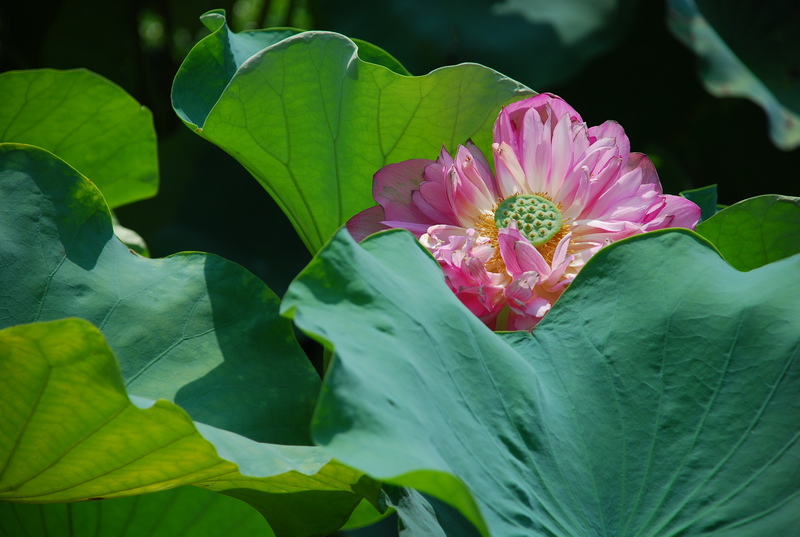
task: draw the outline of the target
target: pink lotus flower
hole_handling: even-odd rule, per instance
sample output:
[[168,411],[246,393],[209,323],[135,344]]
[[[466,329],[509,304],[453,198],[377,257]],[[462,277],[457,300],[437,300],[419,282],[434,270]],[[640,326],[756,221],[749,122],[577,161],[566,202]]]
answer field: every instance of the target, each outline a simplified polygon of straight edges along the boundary
[[443,149],[437,161],[418,159],[385,166],[374,175],[373,195],[379,205],[358,214],[348,224],[348,229],[358,240],[380,229],[399,228],[410,230],[441,264],[447,283],[461,301],[492,329],[530,330],[542,319],[590,257],[610,243],[640,233],[670,227],[694,228],[700,218],[700,209],[688,199],[663,194],[653,163],[644,155],[630,152],[628,139],[620,125],[612,121],[588,128],[576,111],[556,95],[540,94],[503,108],[495,124],[493,149],[496,175],[479,149],[470,142],[458,147],[454,157]]

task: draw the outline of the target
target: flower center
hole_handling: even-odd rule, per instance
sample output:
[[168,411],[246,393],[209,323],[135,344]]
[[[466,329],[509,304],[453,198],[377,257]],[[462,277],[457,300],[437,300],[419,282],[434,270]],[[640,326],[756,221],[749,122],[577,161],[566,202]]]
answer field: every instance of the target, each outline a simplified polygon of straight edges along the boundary
[[516,221],[518,230],[535,246],[544,245],[558,235],[563,225],[562,215],[558,207],[550,200],[543,196],[534,194],[528,195],[517,194],[502,201],[495,210],[494,217],[495,224],[498,229],[510,227],[512,221]]

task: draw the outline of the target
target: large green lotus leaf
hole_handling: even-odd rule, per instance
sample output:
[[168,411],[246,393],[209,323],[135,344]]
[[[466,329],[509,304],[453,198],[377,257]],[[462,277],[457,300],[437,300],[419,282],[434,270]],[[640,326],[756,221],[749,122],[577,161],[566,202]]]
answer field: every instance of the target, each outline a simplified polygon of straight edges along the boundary
[[697,232],[710,241],[722,254],[730,264],[742,271],[748,271],[795,254],[800,253],[800,198],[774,195],[762,195],[738,203],[726,208],[697,226]]
[[24,504],[0,501],[0,534],[7,536],[28,536],[68,537],[85,536],[168,537],[182,536],[203,537],[271,537],[275,535],[259,513],[245,504],[227,496],[203,490],[197,487],[186,486],[160,492],[132,497],[89,502],[50,504]]
[[0,331],[0,391],[3,395],[0,417],[0,499],[21,502],[53,502],[129,496],[190,484],[225,493],[250,503],[265,516],[277,536],[318,536],[339,528],[365,494],[375,498],[375,485],[359,473],[333,461],[318,448],[310,446],[286,446],[257,443],[229,432],[193,422],[181,408],[165,400],[129,399],[112,352],[100,332],[87,321],[75,318],[16,326]]
[[[176,76],[173,91],[173,106],[188,126],[235,157],[259,180],[288,216],[308,248],[314,253],[348,218],[375,203],[371,194],[373,174],[386,164],[413,158],[435,158],[443,145],[451,150],[471,137],[480,146],[489,147],[492,125],[502,105],[531,93],[527,88],[488,68],[473,63],[444,68],[420,77],[403,76],[393,59],[375,47],[367,47],[364,59],[357,44],[344,36],[328,32],[305,32],[288,36],[284,29],[266,35],[278,40],[267,47],[268,39],[247,34],[246,39],[231,33],[219,11],[203,16],[212,33],[192,50]],[[266,48],[254,51],[263,42]]]
[[339,460],[380,479],[417,489],[456,506],[484,535],[659,537],[667,535],[735,537],[791,534],[800,525],[800,398],[800,304],[789,290],[800,288],[800,255],[744,273],[733,268],[702,238],[688,230],[666,230],[615,243],[596,255],[533,333],[494,334],[466,310],[444,284],[441,271],[409,233],[386,231],[357,244],[344,232],[337,234],[290,287],[282,307],[302,329],[335,349],[313,423],[313,438]]
[[800,146],[800,80],[797,75],[797,59],[800,54],[800,35],[797,31],[800,10],[795,2],[786,0],[766,3],[756,0],[741,0],[735,3],[724,0],[668,0],[668,24],[674,35],[696,53],[700,62],[700,76],[706,89],[715,96],[748,98],[763,108],[769,121],[769,134],[774,144],[781,149],[789,150]]
[[158,168],[156,136],[151,113],[117,85],[98,75],[85,70],[58,71],[49,69],[24,71],[14,71],[0,74],[0,142],[24,143],[39,146],[52,152],[91,179],[100,188],[107,203],[111,208],[154,196],[158,188]]
[[165,398],[182,406],[197,421],[234,432],[262,442],[309,444],[308,426],[320,381],[295,339],[290,322],[278,315],[279,300],[263,283],[240,266],[209,254],[185,253],[162,259],[147,259],[133,253],[114,237],[110,215],[97,188],[73,169],[44,149],[5,143],[0,146],[0,198],[4,212],[0,224],[0,282],[3,298],[0,302],[0,327],[74,316],[87,319],[102,330],[118,358],[128,392],[151,399]]

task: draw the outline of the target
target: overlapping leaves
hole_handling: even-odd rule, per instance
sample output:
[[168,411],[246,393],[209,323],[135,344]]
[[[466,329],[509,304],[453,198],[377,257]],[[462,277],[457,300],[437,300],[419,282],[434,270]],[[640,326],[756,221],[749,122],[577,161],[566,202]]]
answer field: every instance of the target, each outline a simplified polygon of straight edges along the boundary
[[[443,284],[441,271],[409,234],[392,231],[357,245],[342,231],[292,286],[284,307],[304,330],[337,350],[313,422],[315,439],[326,449],[282,444],[303,443],[318,382],[277,310],[278,299],[244,269],[209,255],[182,254],[161,260],[143,260],[115,241],[101,194],[76,171],[43,149],[8,144],[0,148],[0,198],[7,209],[0,223],[0,324],[11,327],[2,333],[0,493],[14,501],[60,501],[133,494],[193,483],[243,499],[261,511],[278,535],[323,535],[342,524],[361,497],[375,498],[375,482],[331,459],[331,455],[369,474],[419,491],[390,489],[410,535],[527,534],[554,536],[781,535],[800,524],[798,453],[798,308],[790,293],[799,283],[796,237],[797,202],[773,197],[729,209],[709,219],[700,230],[742,274],[732,268],[696,234],[672,231],[636,238],[604,250],[587,267],[534,334],[494,335],[467,312]],[[241,161],[282,205],[311,251],[316,251],[346,218],[371,204],[371,174],[388,162],[435,154],[471,137],[484,146],[498,107],[530,90],[480,65],[463,65],[412,78],[382,50],[332,33],[288,30],[232,34],[218,12],[204,17],[213,33],[190,54],[176,81],[172,98],[182,120]]]
[[79,318],[15,326],[0,332],[0,385],[7,400],[0,422],[0,498],[13,501],[46,502],[111,498],[153,492],[186,484],[193,484],[243,499],[263,513],[278,536],[305,536],[329,531],[342,525],[363,494],[375,496],[370,480],[334,462],[315,447],[260,444],[229,432],[193,422],[181,408],[165,400],[153,401],[134,398],[145,409],[133,404],[126,394],[113,354],[98,330]]
[[[320,449],[302,444],[307,442],[308,418],[320,382],[293,337],[290,324],[277,315],[278,299],[259,281],[237,265],[206,254],[184,254],[158,260],[142,258],[128,250],[112,234],[110,216],[95,186],[46,150],[14,143],[0,145],[0,198],[7,209],[0,223],[0,246],[3,326],[2,375],[3,411],[0,415],[0,491],[4,499],[18,501],[65,501],[139,494],[192,483],[245,500],[263,513],[278,536],[323,534],[340,527],[363,497],[375,498],[376,486],[363,475],[333,461]],[[132,405],[128,393],[144,408]]]
[[313,11],[319,26],[364,38],[402,55],[401,60],[413,73],[423,73],[445,64],[472,61],[493,67],[535,88],[551,88],[574,76],[593,58],[611,50],[626,33],[634,11],[636,0],[563,0],[559,2],[509,0],[493,2],[474,0],[427,2],[423,0],[379,0],[366,3],[355,0],[340,0],[334,3],[321,0],[312,0]]
[[4,297],[0,305],[0,327],[76,316],[88,320],[101,329],[118,357],[128,392],[151,399],[166,398],[182,406],[198,421],[238,433],[258,441],[301,444],[308,442],[307,425],[320,381],[294,339],[290,323],[278,317],[278,298],[259,280],[240,266],[209,254],[185,253],[162,259],[147,259],[134,254],[114,237],[109,213],[97,188],[68,165],[44,150],[13,144],[0,145],[0,198],[6,210],[0,224],[0,284]]
[[[633,238],[605,249],[592,260],[534,333],[511,333],[499,338],[468,313],[446,287],[436,266],[409,234],[397,231],[377,235],[358,245],[342,231],[290,288],[283,306],[304,330],[335,348],[337,357],[328,374],[314,421],[314,438],[339,459],[377,477],[422,491],[452,504],[485,535],[610,536],[718,535],[723,536],[784,535],[800,524],[800,481],[795,462],[800,454],[800,407],[795,396],[800,386],[800,310],[789,290],[800,285],[799,255],[742,274],[728,264],[703,239],[688,231],[671,230]],[[444,525],[445,535],[459,535]]]

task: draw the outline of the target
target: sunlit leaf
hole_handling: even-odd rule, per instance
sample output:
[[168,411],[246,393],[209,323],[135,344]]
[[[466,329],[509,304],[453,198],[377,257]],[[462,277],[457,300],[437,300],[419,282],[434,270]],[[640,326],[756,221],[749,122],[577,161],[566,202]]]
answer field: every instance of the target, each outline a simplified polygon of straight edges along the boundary
[[[294,339],[290,323],[278,316],[278,299],[264,284],[239,266],[208,254],[181,254],[160,260],[138,257],[114,237],[110,215],[96,187],[68,165],[42,148],[4,143],[0,147],[0,199],[6,209],[0,224],[0,279],[4,297],[0,304],[0,321],[16,334],[0,355],[11,359],[2,375],[2,446],[8,449],[0,461],[0,496],[19,501],[62,501],[138,494],[193,483],[240,498],[263,512],[278,535],[312,535],[340,527],[363,497],[375,498],[375,485],[361,474],[334,462],[317,448],[298,444],[308,443],[308,422],[320,381]],[[89,323],[54,328],[53,342],[45,346],[49,325],[23,323],[80,316],[101,329],[118,356],[118,363],[99,333]],[[63,370],[54,369],[61,357],[73,365]],[[123,385],[137,403],[149,410],[138,409],[130,403]]]
[[45,148],[65,161],[94,182],[102,192],[106,202],[112,208],[156,195],[158,187],[158,166],[155,131],[151,113],[137,102],[121,88],[99,75],[83,70],[58,71],[49,69],[8,72],[0,76],[0,141],[30,144]]
[[388,163],[413,158],[435,158],[443,145],[451,149],[472,137],[477,144],[489,145],[491,127],[501,106],[532,92],[489,68],[474,64],[445,68],[420,77],[403,76],[395,59],[371,44],[362,58],[358,45],[344,36],[328,32],[308,32],[292,35],[293,31],[280,30],[232,34],[220,12],[210,12],[202,18],[212,33],[194,48],[177,74],[173,90],[173,106],[188,126],[235,157],[255,176],[283,209],[309,249],[314,253],[349,217],[374,204],[371,191],[373,173]]
[[0,414],[0,499],[21,502],[53,502],[131,496],[189,484],[225,493],[248,502],[265,516],[278,537],[320,535],[340,527],[364,495],[375,496],[374,485],[360,474],[333,461],[318,448],[257,443],[229,432],[196,423],[179,407],[165,400],[151,401],[135,397],[136,405],[127,397],[114,356],[98,329],[80,318],[16,326],[0,331],[0,390],[3,394],[3,410]]

